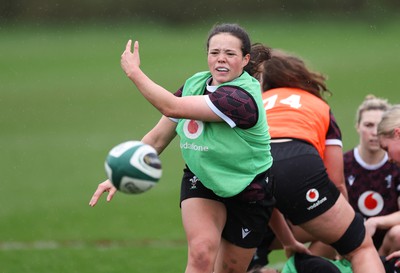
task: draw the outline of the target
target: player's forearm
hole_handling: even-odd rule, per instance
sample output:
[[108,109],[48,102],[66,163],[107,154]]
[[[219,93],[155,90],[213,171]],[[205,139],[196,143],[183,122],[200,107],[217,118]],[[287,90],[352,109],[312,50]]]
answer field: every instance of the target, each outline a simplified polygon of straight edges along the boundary
[[347,189],[345,184],[344,171],[343,158],[343,154],[342,147],[337,145],[327,145],[325,149],[324,165],[325,165],[327,172],[330,179],[336,186],[346,199],[348,201],[348,196]]
[[380,229],[389,229],[394,226],[396,225],[400,225],[400,211],[398,211],[391,214],[383,216],[379,216],[373,217],[377,224],[377,228]]
[[153,81],[140,69],[136,69],[136,70],[129,74],[128,77],[135,85],[144,97],[156,108],[165,116],[171,116],[172,111],[175,109],[174,103],[177,98],[171,93],[167,90]]
[[343,172],[338,171],[333,168],[329,166],[327,166],[327,172],[330,179],[335,185],[337,188],[343,195],[346,199],[347,201],[348,199],[348,194],[347,189],[345,183],[345,179],[343,173]]
[[166,148],[176,135],[175,129],[176,127],[176,123],[172,121],[168,118],[164,116],[163,116],[157,124],[157,125],[152,128],[142,139],[141,141],[154,147],[159,155],[160,154],[161,154],[165,148]]
[[282,244],[283,246],[287,246],[292,244],[296,241],[291,230],[290,229],[286,221],[281,213],[276,209],[274,209],[271,216],[270,220],[269,225],[275,234],[278,239]]
[[341,183],[337,185],[336,186],[341,193],[342,193],[346,200],[348,200],[348,194],[347,189],[345,185],[346,184]]

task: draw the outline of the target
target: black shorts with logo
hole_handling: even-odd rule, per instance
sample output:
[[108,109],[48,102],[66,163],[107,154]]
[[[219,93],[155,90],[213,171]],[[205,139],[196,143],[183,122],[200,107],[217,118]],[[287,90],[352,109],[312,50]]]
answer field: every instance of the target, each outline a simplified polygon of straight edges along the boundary
[[324,164],[316,149],[311,144],[298,140],[294,140],[287,142],[275,143],[271,143],[271,151],[274,161],[270,171],[275,183],[275,195],[277,208],[294,224],[300,224],[308,221],[322,214],[332,207],[339,197],[340,193],[334,184],[328,177]]
[[[275,201],[273,197],[273,182],[270,177],[269,170],[258,175],[255,178],[241,193],[232,197],[226,198],[218,196],[211,190],[205,187],[201,182],[188,168],[185,168],[181,186],[181,196],[180,201],[190,198],[205,198],[221,202],[226,206],[227,214],[227,220],[221,236],[226,240],[238,246],[245,248],[254,248],[258,246],[264,238],[265,230],[269,221]],[[232,177],[227,177],[227,180],[232,179]]]

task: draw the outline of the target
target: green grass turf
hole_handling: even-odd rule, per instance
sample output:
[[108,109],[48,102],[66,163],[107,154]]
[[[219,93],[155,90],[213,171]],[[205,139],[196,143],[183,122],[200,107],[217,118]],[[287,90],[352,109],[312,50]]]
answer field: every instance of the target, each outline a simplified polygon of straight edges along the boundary
[[[154,80],[173,92],[180,87],[186,78],[197,71],[207,69],[205,50],[205,38],[212,23],[175,28],[151,23],[145,26],[133,22],[122,24],[101,24],[66,26],[54,25],[42,26],[28,25],[0,27],[0,161],[2,181],[0,185],[0,272],[127,272],[183,272],[186,255],[185,239],[181,224],[178,200],[182,162],[176,141],[161,155],[164,174],[158,186],[145,194],[134,196],[119,194],[109,205],[102,201],[94,208],[89,208],[88,202],[97,184],[105,178],[103,163],[108,150],[116,144],[129,139],[138,139],[157,122],[160,116],[139,94],[120,68],[119,60],[127,39],[139,39],[143,70]],[[358,142],[354,126],[355,109],[367,94],[372,93],[387,98],[394,103],[400,103],[397,83],[400,45],[398,41],[399,21],[374,24],[363,22],[295,22],[242,20],[241,24],[249,30],[253,40],[291,51],[305,57],[312,67],[329,76],[328,84],[333,94],[328,100],[342,129],[345,149],[349,149]],[[285,260],[282,252],[276,252],[270,257],[273,265]]]

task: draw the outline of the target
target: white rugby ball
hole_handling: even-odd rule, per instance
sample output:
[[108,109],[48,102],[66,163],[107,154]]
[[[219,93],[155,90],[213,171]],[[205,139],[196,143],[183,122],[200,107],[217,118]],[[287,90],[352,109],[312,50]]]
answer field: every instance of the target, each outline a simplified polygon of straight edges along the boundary
[[161,177],[162,173],[161,161],[155,149],[151,146],[140,141],[126,141],[112,148],[106,157],[105,168],[108,178],[118,190],[125,193],[134,194],[142,193],[147,191],[156,185]]

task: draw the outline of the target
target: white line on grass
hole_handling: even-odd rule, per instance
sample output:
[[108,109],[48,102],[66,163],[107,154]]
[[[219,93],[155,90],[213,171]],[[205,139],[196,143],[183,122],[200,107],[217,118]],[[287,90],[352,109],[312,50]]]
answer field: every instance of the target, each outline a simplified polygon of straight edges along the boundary
[[4,251],[11,250],[25,250],[46,249],[50,249],[73,248],[80,249],[89,247],[108,248],[116,248],[137,247],[141,247],[145,246],[152,247],[181,247],[186,246],[186,242],[183,240],[153,240],[150,239],[146,240],[129,240],[125,241],[113,240],[104,240],[88,241],[78,240],[60,241],[56,241],[52,240],[44,241],[22,242],[18,241],[0,242],[0,250]]

